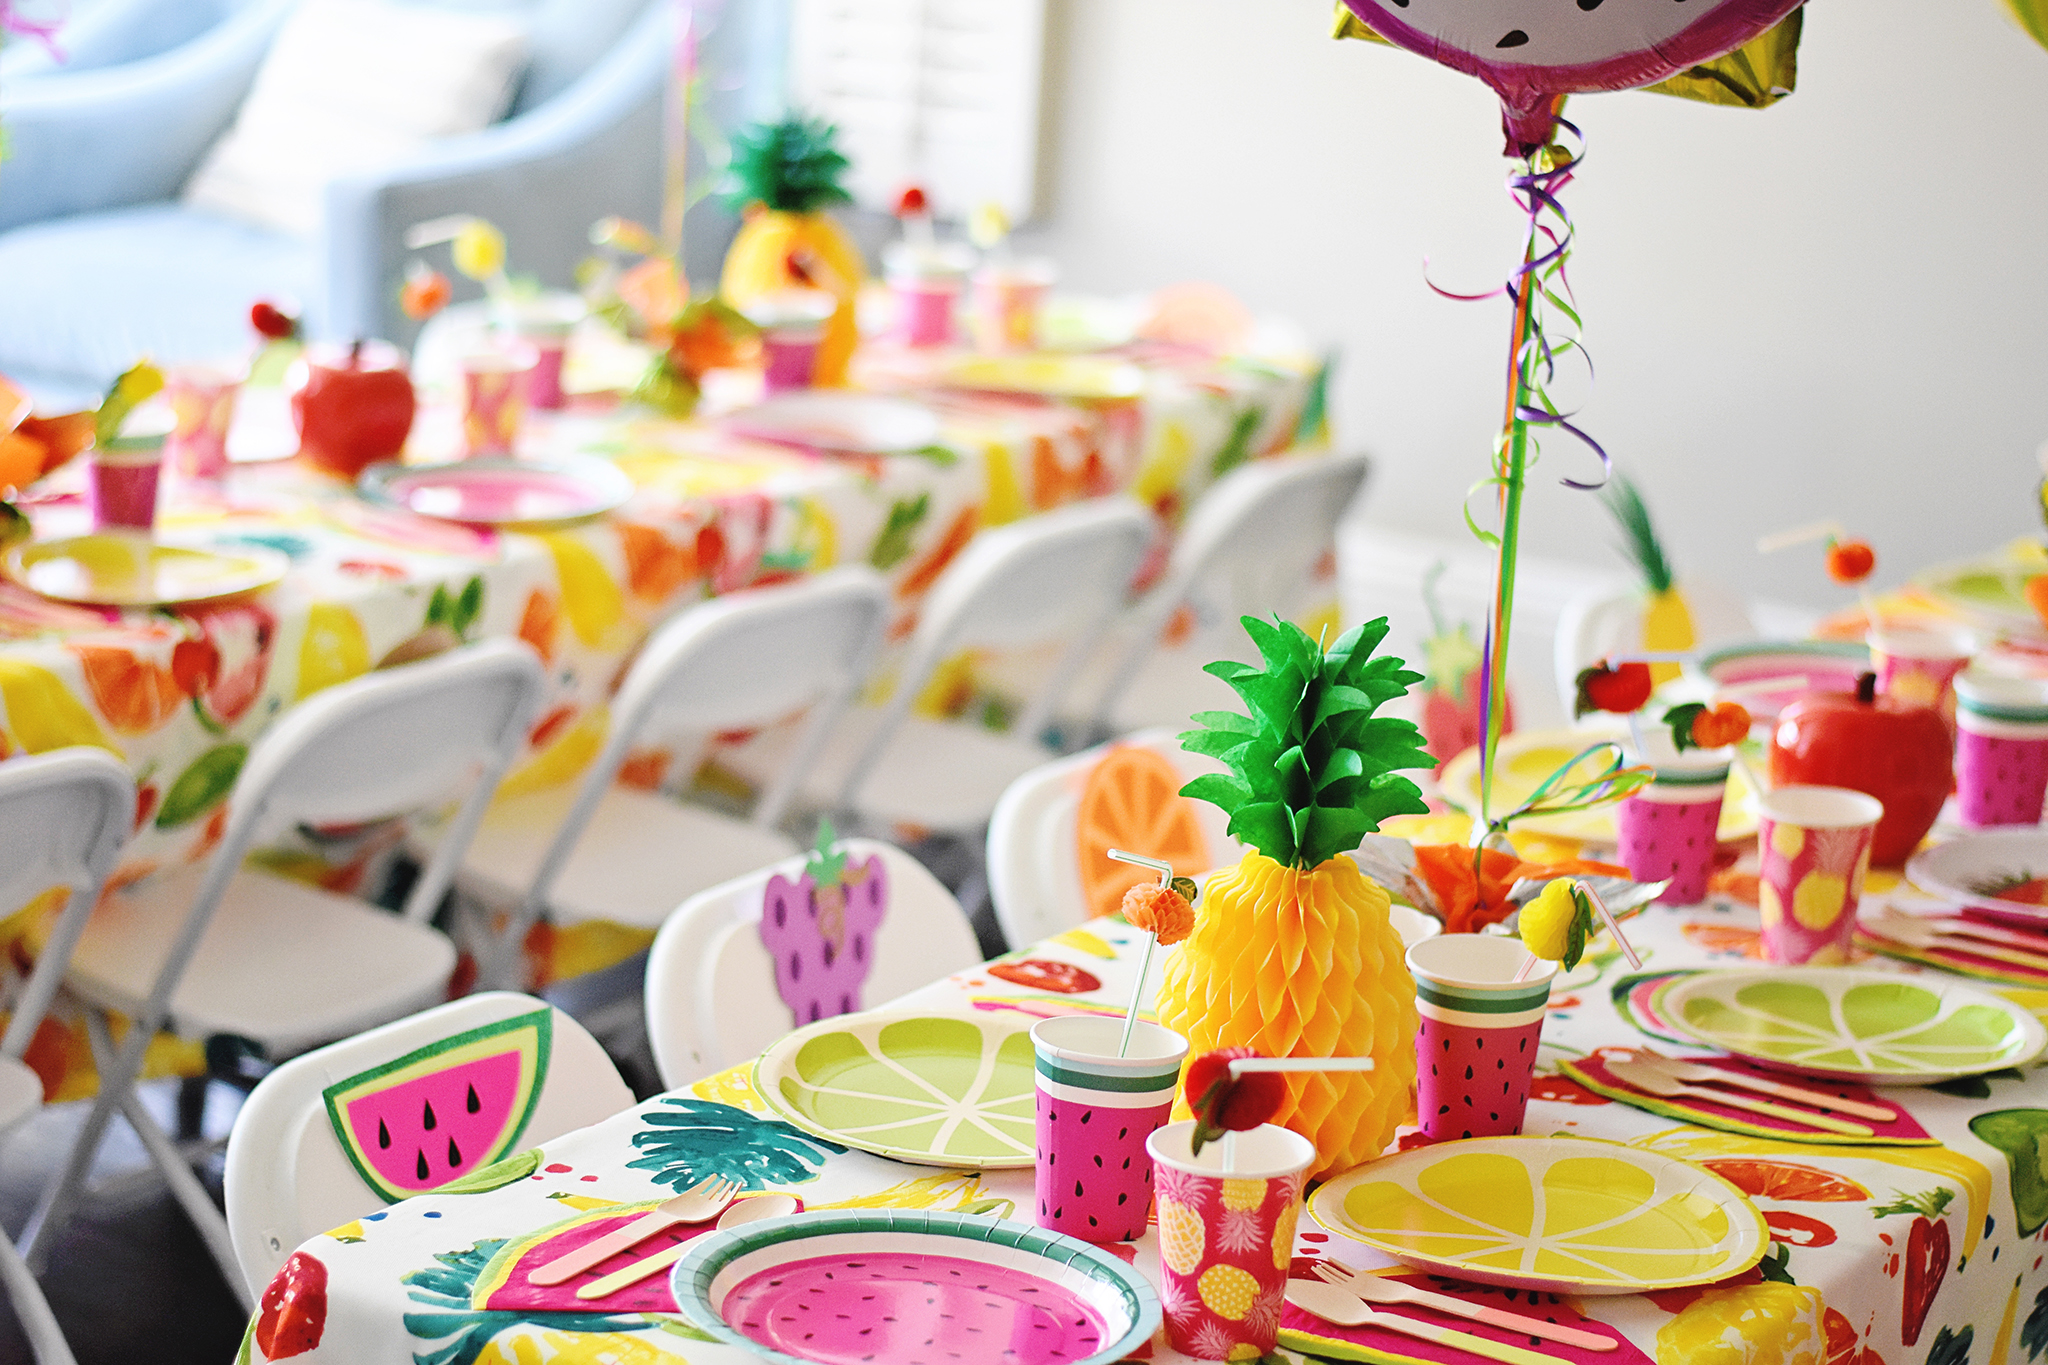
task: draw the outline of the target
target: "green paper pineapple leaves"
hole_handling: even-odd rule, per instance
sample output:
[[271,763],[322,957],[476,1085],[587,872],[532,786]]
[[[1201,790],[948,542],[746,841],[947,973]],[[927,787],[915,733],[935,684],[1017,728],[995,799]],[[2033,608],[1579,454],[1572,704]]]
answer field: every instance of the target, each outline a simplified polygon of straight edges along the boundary
[[1314,640],[1292,623],[1241,618],[1264,660],[1263,668],[1234,661],[1213,662],[1205,670],[1231,686],[1245,702],[1249,716],[1226,711],[1202,712],[1192,718],[1200,728],[1179,736],[1183,749],[1221,760],[1232,772],[1200,776],[1183,787],[1182,795],[1211,802],[1229,814],[1229,833],[1280,864],[1309,869],[1355,846],[1389,816],[1427,811],[1417,787],[1396,770],[1433,767],[1416,725],[1373,713],[1423,679],[1396,656],[1372,657],[1389,630],[1384,617],[1346,632],[1325,654]]
[[852,198],[841,182],[851,163],[835,146],[837,127],[819,119],[793,114],[778,122],[752,125],[733,135],[727,200],[736,211],[755,201],[777,211],[809,213],[833,204],[851,203]]

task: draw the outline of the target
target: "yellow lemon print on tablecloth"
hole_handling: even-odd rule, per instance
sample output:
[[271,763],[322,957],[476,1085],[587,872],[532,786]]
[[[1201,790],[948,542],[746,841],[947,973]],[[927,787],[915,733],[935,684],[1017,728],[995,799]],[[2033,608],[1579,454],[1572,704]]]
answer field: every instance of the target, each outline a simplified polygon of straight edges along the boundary
[[1272,1238],[1272,1258],[1276,1269],[1286,1269],[1291,1262],[1300,1208],[1300,1203],[1293,1203],[1284,1208],[1276,1220]]
[[1230,1321],[1241,1321],[1249,1313],[1258,1291],[1258,1281],[1248,1272],[1234,1265],[1218,1264],[1206,1269],[1197,1280],[1197,1290],[1205,1306],[1217,1316]]
[[1828,928],[1838,920],[1846,904],[1848,889],[1845,878],[1828,873],[1811,872],[1794,889],[1792,910],[1796,922],[1810,930],[1818,931]]
[[1825,1341],[1822,1296],[1816,1289],[1785,1284],[1771,1283],[1730,1289],[1710,1290],[1656,1332],[1656,1359],[1664,1365],[1821,1365]]
[[615,577],[593,550],[568,532],[541,535],[555,562],[564,611],[576,636],[585,646],[600,647],[609,632],[624,616],[624,596]]
[[1768,882],[1760,882],[1758,889],[1760,923],[1766,928],[1773,928],[1780,924],[1785,916],[1782,901],[1775,886]]
[[87,745],[110,749],[114,748],[98,722],[58,676],[40,666],[16,659],[0,659],[0,705],[5,707],[5,722],[19,748],[32,755],[75,745]]
[[371,657],[364,629],[353,610],[341,604],[318,602],[308,608],[305,631],[299,647],[296,698],[301,700],[323,689],[369,672]]
[[1191,1273],[1201,1260],[1205,1246],[1205,1233],[1201,1216],[1195,1208],[1162,1198],[1158,1202],[1157,1222],[1161,1257],[1168,1267],[1180,1274]]
[[1775,823],[1772,828],[1771,843],[1773,850],[1787,860],[1796,858],[1805,849],[1806,833],[1800,827],[1784,823]]
[[1245,1210],[1258,1208],[1264,1202],[1266,1194],[1266,1181],[1262,1179],[1226,1179],[1222,1183],[1222,1197],[1225,1208],[1232,1210]]

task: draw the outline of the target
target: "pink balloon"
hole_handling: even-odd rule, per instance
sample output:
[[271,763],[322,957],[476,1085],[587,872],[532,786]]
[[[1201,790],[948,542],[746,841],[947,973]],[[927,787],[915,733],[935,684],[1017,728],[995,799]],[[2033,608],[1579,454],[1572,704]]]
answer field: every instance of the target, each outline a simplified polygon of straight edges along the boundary
[[1779,23],[1804,0],[1342,0],[1353,14],[1387,42],[1486,81],[1500,95],[1510,154],[1521,153],[1550,141],[1559,98],[1570,93],[1628,89],[1656,83],[1734,50]]

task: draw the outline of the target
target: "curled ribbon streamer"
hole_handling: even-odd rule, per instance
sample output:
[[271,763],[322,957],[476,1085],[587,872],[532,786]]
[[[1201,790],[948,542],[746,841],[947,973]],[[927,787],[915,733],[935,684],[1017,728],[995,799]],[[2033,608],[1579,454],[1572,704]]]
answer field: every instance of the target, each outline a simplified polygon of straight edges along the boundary
[[[1561,815],[1594,808],[1622,799],[1652,781],[1655,771],[1647,766],[1629,766],[1622,746],[1617,741],[1604,741],[1587,746],[1551,772],[1519,806],[1498,816],[1474,821],[1472,841],[1476,851],[1507,835],[1513,822],[1532,815]],[[1607,767],[1591,778],[1566,782],[1567,775],[1583,762],[1604,751],[1612,751]],[[1490,667],[1490,660],[1481,666]]]

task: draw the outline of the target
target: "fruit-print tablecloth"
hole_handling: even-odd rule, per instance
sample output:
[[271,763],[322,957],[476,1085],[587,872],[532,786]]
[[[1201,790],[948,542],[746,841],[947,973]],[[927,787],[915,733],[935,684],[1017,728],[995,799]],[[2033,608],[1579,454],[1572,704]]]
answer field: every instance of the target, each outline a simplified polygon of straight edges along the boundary
[[[526,452],[590,451],[616,461],[637,491],[616,513],[544,532],[492,533],[376,507],[298,463],[237,465],[223,492],[170,485],[159,522],[162,532],[217,546],[262,545],[290,556],[290,575],[275,588],[230,604],[120,613],[62,606],[0,582],[0,758],[81,743],[106,746],[132,765],[141,797],[140,822],[117,876],[123,880],[203,857],[223,828],[225,798],[253,739],[285,708],[328,685],[457,640],[516,635],[532,643],[550,665],[551,695],[508,793],[565,782],[596,752],[606,721],[605,698],[652,624],[693,599],[849,562],[871,563],[894,582],[906,630],[918,597],[976,530],[1077,499],[1128,490],[1160,510],[1168,521],[1230,466],[1322,435],[1320,365],[1307,357],[1250,361],[1155,349],[1131,357],[1147,376],[1140,398],[1074,402],[926,389],[912,394],[940,413],[943,447],[922,455],[867,459],[819,457],[727,436],[711,424],[661,422],[620,415],[541,417]],[[89,529],[76,468],[26,501],[40,538]],[[345,887],[381,845],[360,839],[277,854],[283,864]],[[676,755],[657,748],[635,758],[626,777],[652,786],[680,776]]]
[[[1580,1299],[1572,1306],[1621,1332],[1640,1353],[1604,1357],[1683,1365],[2022,1365],[2048,1350],[2048,1174],[2043,1167],[2048,1099],[2041,1072],[2000,1074],[1945,1089],[1886,1089],[1942,1146],[1884,1147],[1797,1144],[1683,1125],[1588,1092],[1557,1072],[1558,1061],[1642,1037],[1614,1011],[1609,991],[1630,969],[1613,953],[1583,965],[1555,994],[1526,1132],[1600,1138],[1705,1163],[1753,1196],[1776,1239],[1764,1265],[1722,1284],[1644,1296]],[[1031,1220],[1031,1171],[947,1172],[824,1147],[770,1117],[738,1067],[549,1144],[485,1193],[419,1196],[304,1244],[252,1324],[247,1360],[267,1359],[259,1343],[302,1352],[305,1364],[383,1360],[429,1365],[594,1365],[598,1363],[719,1365],[748,1358],[695,1336],[662,1310],[582,1317],[488,1308],[477,1276],[504,1243],[583,1210],[658,1199],[715,1173],[800,1196],[808,1207],[927,1208]],[[1112,918],[1003,958],[1061,962],[1061,971],[970,969],[891,1005],[947,1013],[1114,1011],[1129,997],[1139,936]],[[1630,926],[1651,971],[1735,965],[1755,940],[1755,911],[1727,903],[1682,911],[1654,908]],[[1384,1258],[1302,1220],[1295,1246],[1297,1274],[1318,1257],[1383,1268]],[[286,1279],[326,1285],[319,1319],[280,1308]],[[1134,1266],[1158,1283],[1156,1228],[1127,1249]],[[1010,978],[1091,988],[1055,995],[1012,984]],[[2048,1009],[2048,994],[2015,993],[2028,1008]],[[1149,1359],[1180,1361],[1159,1337]]]

